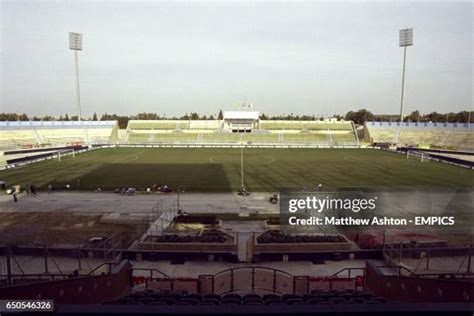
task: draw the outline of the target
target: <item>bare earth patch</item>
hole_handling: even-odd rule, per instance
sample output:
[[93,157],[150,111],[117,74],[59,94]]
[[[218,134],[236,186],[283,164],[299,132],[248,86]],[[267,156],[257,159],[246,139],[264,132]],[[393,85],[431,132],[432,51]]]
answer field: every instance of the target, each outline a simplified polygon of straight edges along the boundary
[[0,244],[7,244],[25,245],[32,244],[53,246],[56,245],[78,245],[86,243],[91,237],[108,237],[116,232],[120,231],[126,240],[124,240],[126,244],[130,243],[135,236],[140,227],[138,223],[125,223],[101,222],[101,215],[81,215],[70,213],[46,212],[31,212],[25,213],[9,212],[7,213],[0,213]]

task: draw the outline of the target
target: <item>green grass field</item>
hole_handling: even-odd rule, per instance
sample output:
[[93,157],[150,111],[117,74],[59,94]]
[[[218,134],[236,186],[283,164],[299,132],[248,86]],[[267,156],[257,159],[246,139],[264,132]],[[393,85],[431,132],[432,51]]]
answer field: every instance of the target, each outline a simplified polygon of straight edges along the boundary
[[[97,189],[110,190],[120,186],[133,186],[139,188],[150,187],[154,184],[166,184],[172,188],[182,187],[187,191],[237,191],[240,187],[240,149],[205,148],[199,149],[171,148],[110,148],[94,150],[71,157],[63,157],[62,161],[53,160],[36,163],[29,166],[2,171],[2,178],[9,184],[34,184],[43,188],[50,184],[61,186],[70,184],[73,190],[77,188],[76,178],[80,178],[80,185],[78,189],[85,190]],[[359,187],[385,189],[406,188],[419,189],[436,187],[453,188],[471,188],[474,183],[473,171],[436,162],[421,162],[416,159],[406,159],[403,155],[370,149],[244,149],[245,185],[249,191],[276,191],[281,188],[300,188],[305,187],[313,189],[321,182],[325,189]]]

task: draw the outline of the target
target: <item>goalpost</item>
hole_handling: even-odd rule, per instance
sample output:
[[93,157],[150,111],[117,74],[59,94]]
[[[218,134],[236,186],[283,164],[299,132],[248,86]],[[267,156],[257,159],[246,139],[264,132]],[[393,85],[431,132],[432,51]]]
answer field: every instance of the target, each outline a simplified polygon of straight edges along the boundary
[[58,151],[57,156],[59,162],[61,162],[61,157],[64,155],[72,155],[73,159],[74,158],[76,153],[75,154],[75,149],[73,148],[71,149],[69,149]]
[[420,162],[422,162],[429,161],[429,154],[426,154],[426,155],[422,152],[413,151],[407,150],[406,155],[406,159],[408,159],[412,157],[412,156],[416,158],[420,157]]

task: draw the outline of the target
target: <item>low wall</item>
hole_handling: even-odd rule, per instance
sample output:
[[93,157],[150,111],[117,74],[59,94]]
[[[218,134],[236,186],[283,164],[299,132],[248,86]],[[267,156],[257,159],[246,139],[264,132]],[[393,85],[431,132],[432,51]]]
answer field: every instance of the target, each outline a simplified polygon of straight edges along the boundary
[[33,299],[54,300],[55,304],[97,304],[117,299],[124,296],[130,291],[132,274],[130,261],[123,260],[118,266],[114,268],[110,274],[95,276],[82,276],[63,280],[51,281],[22,285],[16,285],[0,287],[0,299]]
[[218,253],[233,253],[237,252],[237,244],[233,244],[205,243],[168,243],[146,242],[140,242],[137,246],[138,249],[143,250],[152,250],[168,252],[195,252]]
[[346,144],[330,145],[326,143],[320,143],[316,142],[312,143],[308,142],[307,144],[295,142],[293,143],[253,143],[251,144],[238,142],[224,143],[226,142],[218,143],[219,142],[211,143],[202,143],[198,142],[188,143],[171,142],[167,143],[147,142],[120,142],[113,145],[104,145],[100,147],[120,147],[143,148],[340,148],[338,149],[347,148],[362,148],[367,147],[355,143],[351,144]]
[[260,243],[254,238],[253,250],[254,254],[265,253],[301,253],[332,250],[336,251],[351,250],[351,244],[344,235],[340,235],[346,241],[340,242],[332,242],[310,243]]
[[393,301],[398,301],[420,303],[438,302],[449,303],[461,303],[474,302],[474,282],[467,280],[456,280],[433,278],[410,276],[386,275],[371,261],[367,261],[366,266],[365,286],[371,292],[379,296],[381,296]]
[[187,293],[198,293],[202,295],[211,294],[221,294],[237,292],[254,292],[271,293],[294,294],[309,294],[313,290],[356,289],[363,284],[358,283],[358,278],[363,278],[362,268],[358,276],[356,275],[345,277],[333,276],[319,277],[315,277],[304,275],[294,276],[284,271],[266,267],[253,266],[235,268],[224,270],[213,275],[201,275],[197,278],[167,278],[160,277],[156,278],[143,276],[134,276],[134,285],[140,285],[144,284],[146,289],[173,291],[183,291]]
[[277,252],[281,253],[308,252],[323,251],[332,250],[336,251],[343,250],[350,250],[352,244],[348,243],[340,242],[342,243],[292,243],[258,244],[258,243],[254,245],[254,253]]
[[181,277],[183,278],[156,278],[134,277],[134,281],[137,285],[143,283],[145,284],[145,288],[148,289],[160,291],[182,292],[189,293],[199,293],[199,279],[195,278]]

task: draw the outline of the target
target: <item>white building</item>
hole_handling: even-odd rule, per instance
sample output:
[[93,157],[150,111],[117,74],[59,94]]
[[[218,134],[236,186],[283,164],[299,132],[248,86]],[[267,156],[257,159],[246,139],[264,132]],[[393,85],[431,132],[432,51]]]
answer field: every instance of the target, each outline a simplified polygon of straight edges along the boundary
[[232,132],[239,133],[252,132],[252,130],[258,128],[259,118],[259,112],[255,111],[224,111],[223,115],[224,125],[224,129],[231,130]]

